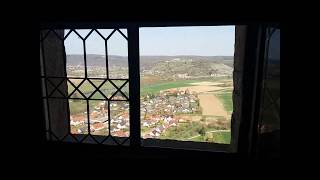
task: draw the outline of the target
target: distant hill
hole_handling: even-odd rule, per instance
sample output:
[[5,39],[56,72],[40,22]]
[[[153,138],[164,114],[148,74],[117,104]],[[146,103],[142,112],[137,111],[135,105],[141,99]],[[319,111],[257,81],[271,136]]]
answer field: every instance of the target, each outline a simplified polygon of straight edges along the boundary
[[[104,55],[88,54],[86,56],[88,66],[105,66],[105,60],[106,60]],[[71,66],[84,65],[84,59],[83,55],[67,55],[67,66]],[[109,63],[113,65],[120,66],[128,66],[128,62],[127,57],[121,56],[116,56],[112,55],[114,56],[109,56]]]
[[161,61],[153,65],[154,66],[150,69],[150,73],[160,75],[161,77],[186,76],[198,77],[203,76],[209,76],[214,74],[219,75],[228,75],[228,76],[232,75],[233,69],[233,68],[223,63],[223,61],[220,62],[219,60],[215,61],[215,60],[200,59],[196,60],[192,59],[179,59],[178,58],[168,61]]
[[140,59],[140,68],[143,69],[150,69],[155,64],[164,61],[171,61],[175,59],[191,59],[195,61],[208,61],[218,63],[222,63],[228,66],[233,67],[233,56],[141,56]]
[[[151,69],[155,64],[160,62],[171,61],[175,59],[191,59],[194,61],[198,61],[217,63],[226,65],[230,67],[233,67],[233,56],[141,56],[140,59],[140,68],[143,69]],[[87,57],[87,65],[90,66],[105,66],[105,55],[87,54],[86,59]],[[110,65],[115,66],[127,67],[128,65],[128,60],[126,56],[122,56],[110,55],[108,57],[109,63]],[[67,55],[67,65],[70,66],[84,65],[83,55]]]

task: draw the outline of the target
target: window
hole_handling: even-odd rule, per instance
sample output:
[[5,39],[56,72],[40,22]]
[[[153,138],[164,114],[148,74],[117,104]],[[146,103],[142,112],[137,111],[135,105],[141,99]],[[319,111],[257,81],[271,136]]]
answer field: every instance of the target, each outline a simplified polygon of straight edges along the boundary
[[[45,49],[49,51],[49,46],[53,40],[60,41],[60,52],[62,56],[54,61],[64,60],[64,64],[60,65],[55,71],[54,75],[48,74],[47,70],[52,67],[46,65],[43,72],[43,80],[46,87],[45,98],[48,107],[57,108],[58,104],[64,104],[68,107],[58,112],[64,112],[69,115],[63,115],[67,120],[68,133],[60,138],[51,127],[52,123],[48,118],[48,129],[50,138],[80,142],[89,142],[113,144],[125,144],[129,139],[130,130],[129,129],[130,122],[129,121],[129,89],[127,47],[127,33],[125,29],[71,29],[64,30],[51,30],[43,33],[42,41],[43,63],[53,63],[47,61],[44,53]],[[121,53],[125,56],[112,56],[108,53]],[[48,115],[57,116],[50,113],[56,110],[48,110]]]
[[234,52],[235,30],[235,26],[190,26],[188,27],[147,27],[139,29],[140,45],[140,95],[141,103],[140,107],[141,113],[141,137],[144,139],[148,138],[215,143],[226,144],[230,144],[231,134],[232,95],[233,89],[233,58]]
[[276,158],[280,157],[280,58],[280,25],[274,25],[266,28],[266,35],[264,63],[264,67],[262,79],[262,91],[261,100],[259,105],[261,106],[259,114],[258,131],[258,136],[257,140],[258,148],[258,155],[262,157],[269,157]]
[[266,40],[266,44],[265,67],[265,72],[263,81],[264,85],[261,107],[262,105],[260,118],[260,124],[259,131],[261,134],[270,132],[280,130],[280,28],[267,28],[266,36],[267,36]]
[[[182,54],[178,57],[162,57],[142,55],[145,47],[143,40],[148,28],[138,24],[129,25],[121,24],[117,26],[107,25],[92,29],[89,25],[87,29],[73,29],[68,26],[64,29],[44,28],[40,31],[40,58],[42,70],[41,77],[43,84],[43,96],[46,119],[47,140],[114,145],[145,146],[154,146],[228,151],[231,144],[238,142],[231,139],[237,138],[233,133],[231,122],[232,116],[240,111],[233,106],[239,88],[239,84],[233,85],[234,72],[233,68],[235,39],[235,26],[229,26],[230,34],[228,46],[230,54],[222,54],[218,57],[209,57],[213,54],[206,55],[196,54]],[[207,32],[210,28],[218,29],[223,27],[208,26],[198,30]],[[187,31],[191,28],[198,28],[185,26],[177,28],[183,31]],[[159,101],[159,97],[168,104],[152,101]],[[214,101],[216,107],[211,107]],[[180,130],[181,134],[174,133]],[[206,47],[212,44],[205,44]],[[192,46],[196,49],[200,47]],[[200,55],[199,57],[190,55]],[[154,106],[164,106],[159,108]]]

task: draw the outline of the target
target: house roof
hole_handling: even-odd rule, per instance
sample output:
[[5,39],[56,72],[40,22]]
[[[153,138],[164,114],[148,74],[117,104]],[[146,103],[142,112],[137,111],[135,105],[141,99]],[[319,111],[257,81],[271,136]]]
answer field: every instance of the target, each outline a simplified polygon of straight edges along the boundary
[[102,123],[94,123],[96,124],[92,124],[91,127],[94,129],[104,128],[106,126]]
[[71,121],[85,121],[86,119],[86,115],[71,115],[70,118]]
[[116,132],[115,131],[114,136],[124,137],[127,137],[127,134],[123,131],[121,130]]
[[162,131],[165,129],[163,125],[159,127],[159,130]]
[[143,136],[145,137],[143,138],[151,138],[153,137],[149,134],[147,134]]
[[127,123],[125,121],[121,121],[120,124],[122,126],[123,126]]

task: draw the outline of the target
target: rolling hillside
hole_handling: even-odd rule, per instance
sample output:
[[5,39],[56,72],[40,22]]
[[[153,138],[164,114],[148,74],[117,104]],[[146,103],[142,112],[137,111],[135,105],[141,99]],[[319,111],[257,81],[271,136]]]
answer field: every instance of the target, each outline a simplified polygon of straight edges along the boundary
[[[230,67],[233,67],[233,57],[231,56],[141,56],[140,59],[140,68],[143,69],[151,69],[156,64],[160,62],[167,61],[171,61],[175,59],[191,59],[194,61],[205,62],[209,62],[223,64]],[[87,54],[87,65],[90,66],[105,66],[105,55]],[[128,58],[124,56],[122,56],[108,55],[109,63],[110,64],[114,66],[128,66]],[[67,55],[67,66],[72,66],[83,65],[84,63],[83,56],[81,55]]]

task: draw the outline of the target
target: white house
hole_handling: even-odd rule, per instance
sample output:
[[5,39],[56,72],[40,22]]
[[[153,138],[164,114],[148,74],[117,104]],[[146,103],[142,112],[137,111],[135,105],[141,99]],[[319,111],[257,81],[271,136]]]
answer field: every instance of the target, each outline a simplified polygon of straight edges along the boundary
[[85,123],[85,121],[77,121],[71,120],[70,123],[70,125],[77,126],[77,125],[81,125]]
[[162,125],[158,127],[154,130],[160,133],[164,131],[165,130],[165,126],[163,125]]
[[167,124],[168,123],[173,120],[170,116],[169,117],[165,117],[164,120]]
[[151,125],[147,122],[144,122],[143,125],[145,127],[149,127]]
[[110,131],[113,132],[117,132],[121,130],[117,128],[116,128],[114,128]]
[[126,126],[125,124],[126,124],[123,120],[121,123],[117,124],[117,128],[119,129],[123,129],[127,127]]
[[185,110],[182,110],[182,112],[186,113],[191,112],[191,111],[187,109],[183,109]]

